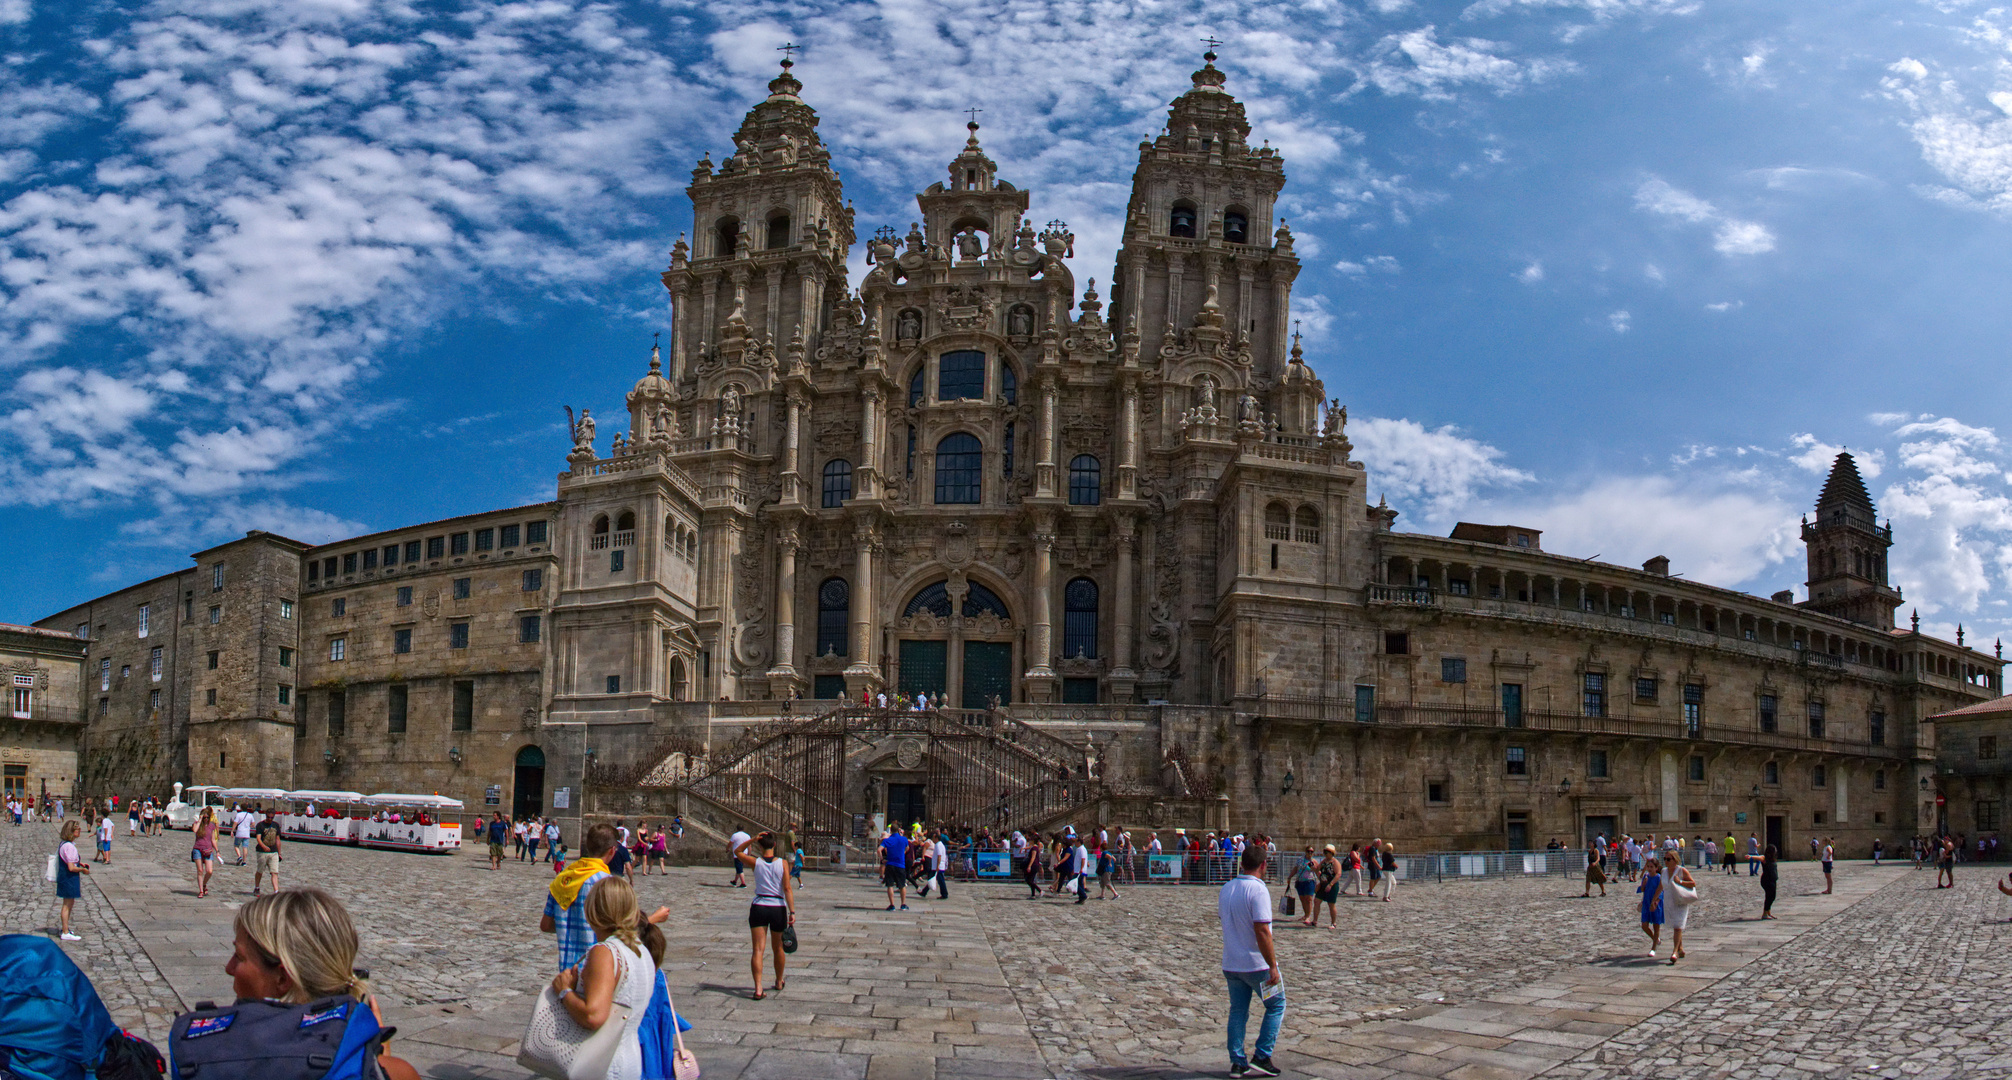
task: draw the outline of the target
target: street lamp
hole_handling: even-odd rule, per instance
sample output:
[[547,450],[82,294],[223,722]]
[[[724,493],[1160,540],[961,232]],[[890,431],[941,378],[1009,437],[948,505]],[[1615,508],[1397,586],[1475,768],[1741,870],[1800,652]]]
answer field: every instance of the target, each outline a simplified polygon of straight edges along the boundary
[[1568,796],[1571,788],[1571,781],[1569,776],[1561,779],[1558,788],[1558,796],[1563,797]]
[[1761,790],[1760,785],[1757,783],[1752,786],[1750,794],[1750,798],[1757,800],[1761,797]]
[[452,746],[449,751],[449,756],[452,762],[457,766],[461,764],[463,760],[463,751],[457,746]]

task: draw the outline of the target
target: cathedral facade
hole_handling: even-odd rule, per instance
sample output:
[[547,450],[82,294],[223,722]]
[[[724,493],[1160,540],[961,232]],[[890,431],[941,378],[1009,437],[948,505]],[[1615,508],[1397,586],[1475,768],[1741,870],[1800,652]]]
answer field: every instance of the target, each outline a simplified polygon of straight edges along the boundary
[[[1210,62],[1171,104],[1164,132],[1142,143],[1108,297],[1073,276],[1067,225],[1033,225],[1033,195],[1002,177],[972,127],[944,177],[917,196],[917,220],[867,237],[865,276],[847,281],[856,225],[813,111],[787,66],[737,130],[731,155],[692,171],[693,230],[664,272],[673,328],[628,396],[625,431],[583,413],[552,501],[311,546],[259,533],[198,556],[197,566],[52,616],[39,625],[87,636],[82,776],[107,790],[157,790],[174,781],[452,793],[474,806],[579,817],[594,776],[676,778],[728,767],[718,750],[753,724],[775,738],[776,722],[888,690],[1022,724],[1075,800],[1028,809],[1004,784],[986,819],[1024,826],[1124,812],[1159,794],[1164,821],[1335,839],[1384,835],[1415,848],[1519,848],[1604,831],[1895,839],[1934,821],[1933,716],[2001,694],[1998,657],[1896,626],[1885,560],[1891,541],[1849,457],[1841,455],[1806,527],[1809,598],[1753,596],[1671,576],[1666,558],[1628,568],[1544,552],[1537,528],[1462,523],[1449,538],[1402,532],[1351,455],[1345,413],[1305,363],[1289,317],[1298,260],[1275,205],[1286,175]],[[931,766],[913,744],[861,738],[831,811],[923,817]],[[717,815],[774,826],[793,811],[744,805]],[[153,681],[115,688],[109,671],[144,661]],[[703,829],[709,813],[702,791],[679,805]]]

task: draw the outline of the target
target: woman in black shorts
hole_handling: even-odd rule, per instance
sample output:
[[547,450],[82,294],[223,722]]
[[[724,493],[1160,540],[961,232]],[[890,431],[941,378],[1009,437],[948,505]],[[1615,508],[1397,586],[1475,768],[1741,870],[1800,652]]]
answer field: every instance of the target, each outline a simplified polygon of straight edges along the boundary
[[[753,873],[754,891],[749,916],[752,940],[751,967],[754,983],[753,999],[763,1000],[763,956],[765,949],[772,948],[776,978],[774,991],[784,990],[785,957],[784,932],[794,924],[793,884],[787,871],[788,863],[776,855],[776,840],[772,833],[764,832],[743,842],[734,852],[735,859]],[[748,852],[750,845],[759,846],[760,858]]]

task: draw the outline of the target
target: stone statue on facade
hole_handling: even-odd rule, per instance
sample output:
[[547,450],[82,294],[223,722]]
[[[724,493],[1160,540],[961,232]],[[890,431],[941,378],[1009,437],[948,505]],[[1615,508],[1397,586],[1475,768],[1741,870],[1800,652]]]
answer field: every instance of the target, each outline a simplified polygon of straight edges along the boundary
[[918,255],[924,253],[925,238],[919,227],[919,222],[911,222],[911,228],[905,237],[906,249],[907,253]]
[[720,400],[720,418],[725,419],[738,419],[740,411],[740,394],[737,386],[731,384],[723,389]]
[[921,320],[919,314],[910,308],[901,312],[897,321],[897,340],[918,340],[921,336]]
[[577,420],[574,420],[570,406],[566,407],[575,450],[585,450],[591,453],[594,445],[596,425],[588,408],[583,407]]
[[976,261],[982,258],[984,254],[984,245],[976,230],[969,229],[957,235],[956,240],[960,261]]
[[1033,330],[1033,320],[1031,311],[1024,306],[1016,306],[1008,314],[1008,332],[1011,337],[1031,337]]

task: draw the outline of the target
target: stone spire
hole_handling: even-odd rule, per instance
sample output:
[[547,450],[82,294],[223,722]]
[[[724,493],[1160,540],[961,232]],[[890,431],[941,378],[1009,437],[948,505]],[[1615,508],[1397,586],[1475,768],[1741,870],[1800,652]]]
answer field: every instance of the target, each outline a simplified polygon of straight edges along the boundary
[[1870,529],[1876,526],[1875,507],[1852,455],[1847,452],[1839,452],[1817,501],[1816,510],[1819,523],[1834,523],[1842,516],[1843,520]]

